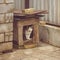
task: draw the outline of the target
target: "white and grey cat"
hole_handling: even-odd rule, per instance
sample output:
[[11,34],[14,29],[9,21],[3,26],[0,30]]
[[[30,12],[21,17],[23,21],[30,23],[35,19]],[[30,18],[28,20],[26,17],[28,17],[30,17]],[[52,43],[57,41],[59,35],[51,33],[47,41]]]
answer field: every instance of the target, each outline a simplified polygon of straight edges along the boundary
[[27,40],[31,40],[31,37],[30,37],[33,30],[33,28],[32,27],[28,27],[27,31],[26,29],[25,32],[25,36]]

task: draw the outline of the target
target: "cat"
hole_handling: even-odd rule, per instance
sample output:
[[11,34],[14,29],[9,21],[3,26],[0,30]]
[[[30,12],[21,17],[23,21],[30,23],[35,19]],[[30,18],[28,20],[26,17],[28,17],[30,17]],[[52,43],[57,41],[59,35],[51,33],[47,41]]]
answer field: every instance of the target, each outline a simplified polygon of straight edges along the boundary
[[32,27],[28,27],[27,31],[26,29],[25,32],[25,36],[27,40],[31,40],[31,37],[30,37],[33,30],[33,28]]

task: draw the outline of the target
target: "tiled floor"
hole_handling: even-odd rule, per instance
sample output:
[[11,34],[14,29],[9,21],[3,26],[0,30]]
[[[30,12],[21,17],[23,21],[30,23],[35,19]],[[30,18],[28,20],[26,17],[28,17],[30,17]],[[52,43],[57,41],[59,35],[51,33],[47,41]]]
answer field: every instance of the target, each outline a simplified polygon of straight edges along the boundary
[[7,53],[2,55],[0,55],[0,60],[60,60],[60,48],[55,47],[48,44],[42,43],[41,43],[40,47],[33,48],[29,49],[20,49],[15,51],[11,53]]

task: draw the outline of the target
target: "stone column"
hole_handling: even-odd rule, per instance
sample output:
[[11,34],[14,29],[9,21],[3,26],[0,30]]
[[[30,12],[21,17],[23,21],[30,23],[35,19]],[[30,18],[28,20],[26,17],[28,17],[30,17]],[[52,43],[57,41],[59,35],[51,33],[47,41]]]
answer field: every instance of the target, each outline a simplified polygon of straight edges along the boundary
[[13,16],[14,4],[14,0],[0,0],[0,52],[8,50],[11,50],[13,47]]

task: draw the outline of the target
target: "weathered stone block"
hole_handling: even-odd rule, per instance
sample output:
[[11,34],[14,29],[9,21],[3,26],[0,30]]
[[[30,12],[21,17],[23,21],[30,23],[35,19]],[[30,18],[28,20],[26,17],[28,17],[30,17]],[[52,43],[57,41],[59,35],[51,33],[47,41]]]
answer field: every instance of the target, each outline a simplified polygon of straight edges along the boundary
[[0,34],[0,42],[4,42],[4,34]]
[[5,14],[0,14],[0,23],[4,23],[5,22],[4,15]]
[[13,31],[13,23],[9,23],[8,25],[8,29],[9,31]]
[[8,23],[10,24],[1,24],[0,27],[0,34],[2,32],[6,32],[13,31],[13,23]]
[[13,32],[9,32],[5,33],[5,41],[12,41],[13,39]]
[[9,41],[13,41],[13,35],[10,35],[9,37]]
[[0,9],[1,7],[0,12],[0,13],[4,13],[11,12],[14,10],[14,4],[0,4]]
[[5,18],[6,22],[13,22],[13,13],[6,13]]
[[1,24],[0,27],[0,33],[3,32],[8,32],[8,25],[6,24]]
[[7,34],[5,37],[5,42],[8,42],[9,40],[9,36]]
[[8,27],[9,31],[13,31],[13,23],[9,23],[8,25],[10,25]]
[[10,36],[5,36],[5,40],[6,42],[9,41],[13,41],[13,35],[8,35]]
[[9,43],[4,43],[0,44],[0,52],[7,50],[12,50],[13,46],[12,42],[7,42]]
[[11,35],[14,33],[12,32],[6,32],[5,35],[8,35],[6,36]]

